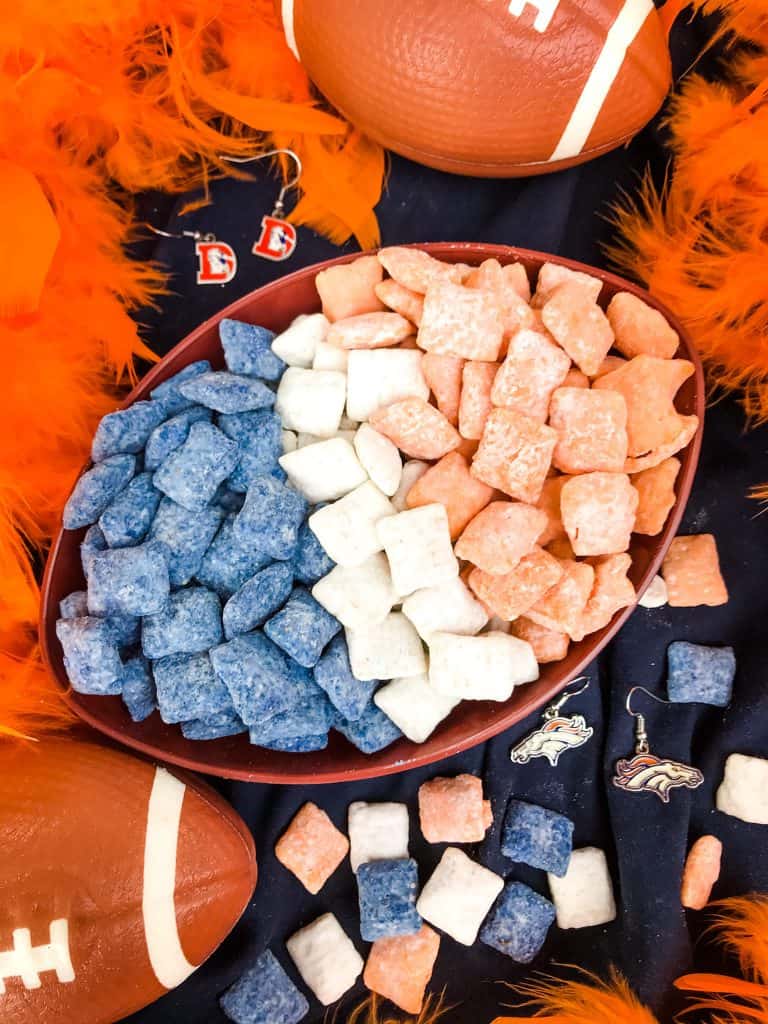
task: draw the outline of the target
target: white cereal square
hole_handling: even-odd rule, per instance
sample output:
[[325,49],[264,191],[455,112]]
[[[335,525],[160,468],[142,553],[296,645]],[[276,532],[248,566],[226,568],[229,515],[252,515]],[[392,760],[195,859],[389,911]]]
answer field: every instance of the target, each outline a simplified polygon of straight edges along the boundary
[[398,512],[405,511],[407,507],[406,502],[406,498],[408,493],[416,482],[423,476],[430,467],[429,463],[419,460],[409,460],[403,465],[400,483],[396,492],[392,497],[392,504]]
[[431,635],[429,643],[430,660],[429,675],[430,684],[440,693],[459,699],[505,701],[511,696],[515,686],[536,680],[539,675],[539,669],[533,650],[528,642],[501,632],[491,632],[476,636],[461,636],[444,632],[436,632]]
[[394,495],[399,486],[402,473],[402,461],[399,450],[394,443],[367,423],[362,423],[354,436],[354,447],[361,464],[373,482],[388,496]]
[[348,567],[338,565],[312,587],[312,594],[316,601],[341,622],[344,627],[361,628],[382,622],[390,612],[396,600],[392,585],[387,558],[381,553],[377,553],[358,566]]
[[459,703],[457,699],[440,694],[430,686],[426,675],[394,679],[377,690],[373,700],[412,742],[422,743],[429,737],[440,722],[444,720]]
[[716,795],[716,807],[721,812],[749,823],[768,825],[768,760],[757,757],[735,753],[729,755],[725,763],[724,776]]
[[344,407],[346,390],[346,376],[338,371],[305,369],[297,367],[289,367],[283,374],[277,389],[275,411],[281,417],[284,428],[328,438],[333,437],[338,430]]
[[615,919],[616,913],[612,882],[604,852],[599,848],[588,847],[573,851],[566,874],[562,878],[548,873],[548,880],[557,916],[557,925],[563,929],[581,928],[605,924]]
[[347,371],[347,413],[350,418],[359,422],[366,421],[375,410],[403,398],[416,397],[428,400],[429,390],[421,368],[422,352],[412,349],[382,349],[378,350],[355,350],[349,352]]
[[302,315],[296,318],[284,332],[273,339],[271,347],[273,352],[289,366],[308,368],[312,366],[316,349],[319,343],[325,339],[330,323],[322,313],[308,315]]
[[283,452],[287,454],[288,453],[296,450],[298,446],[298,440],[297,435],[294,431],[284,430],[282,432],[282,442]]
[[379,623],[358,629],[346,628],[346,636],[352,673],[358,680],[387,679],[420,675],[426,672],[427,665],[422,643],[414,627],[401,612],[392,612]]
[[371,481],[367,481],[338,500],[314,512],[307,522],[328,555],[336,564],[348,567],[360,565],[383,548],[375,526],[381,518],[394,514],[394,510],[386,496]]
[[437,631],[472,636],[480,632],[488,621],[488,615],[483,605],[479,602],[461,579],[457,577],[448,582],[440,585],[417,590],[403,601],[402,608],[403,612],[415,626],[423,640],[429,642],[431,634]]
[[379,537],[389,560],[395,590],[401,596],[405,596],[419,589],[436,586],[445,583],[458,576],[458,563],[453,551],[446,510],[442,504],[434,503],[398,513],[378,524]]
[[408,849],[409,837],[409,817],[407,804],[393,802],[369,803],[358,801],[351,804],[348,811],[348,832],[350,844],[350,859],[352,870],[356,873],[360,864],[376,860],[407,859],[409,855]]
[[337,437],[298,448],[281,456],[278,460],[294,487],[298,490],[313,504],[328,501],[335,501],[367,481],[367,475],[348,440]]
[[312,364],[312,369],[325,370],[335,370],[346,373],[347,365],[347,352],[340,348],[325,341],[320,341],[316,347]]
[[437,867],[424,887],[417,903],[417,911],[428,922],[449,935],[463,945],[470,946],[474,943],[481,925],[504,885],[504,880],[498,875],[472,860],[463,851],[450,846],[444,853]]
[[322,1004],[328,1006],[337,1000],[353,986],[363,969],[363,960],[333,914],[326,913],[292,935],[286,942],[286,948],[304,982]]

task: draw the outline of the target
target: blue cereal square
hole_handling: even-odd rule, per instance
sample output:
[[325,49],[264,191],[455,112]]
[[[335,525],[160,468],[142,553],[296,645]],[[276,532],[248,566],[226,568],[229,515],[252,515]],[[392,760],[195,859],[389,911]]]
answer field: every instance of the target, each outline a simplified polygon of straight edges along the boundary
[[268,637],[300,665],[306,668],[314,668],[328,642],[341,630],[341,625],[337,619],[328,612],[305,589],[296,587],[284,607],[264,623],[264,631]]
[[121,679],[122,686],[121,691],[122,699],[133,721],[137,723],[143,721],[152,714],[157,707],[157,701],[154,680],[148,663],[144,657],[136,657],[126,662]]
[[154,485],[178,504],[191,511],[201,511],[210,503],[222,481],[228,477],[240,459],[238,445],[210,423],[198,422],[192,424],[187,438],[180,448],[170,454],[154,475]]
[[293,682],[287,687],[293,705],[287,710],[279,713],[251,727],[251,736],[260,736],[256,741],[259,745],[300,736],[320,735],[328,732],[335,719],[335,712],[326,695],[316,684],[310,672],[306,671],[301,676],[295,669]]
[[181,730],[184,737],[190,740],[212,740],[240,734],[247,731],[247,727],[234,711],[226,711],[203,718],[181,723]]
[[227,482],[233,491],[245,493],[256,478],[263,475],[270,475],[281,480],[286,476],[277,461],[283,455],[282,436],[282,421],[273,411],[262,411],[219,416],[217,425],[225,434],[238,444],[240,451],[240,460]]
[[414,859],[376,860],[359,865],[357,872],[361,935],[364,941],[373,942],[382,938],[414,934],[420,930],[423,922],[416,908],[418,889],[418,866]]
[[236,413],[272,407],[275,401],[275,393],[262,382],[253,378],[235,374],[225,371],[215,371],[202,374],[182,383],[179,389],[182,395],[186,398],[221,413]]
[[371,703],[373,695],[378,685],[378,680],[360,681],[352,674],[345,636],[340,633],[330,643],[313,669],[315,680],[327,694],[332,703],[344,719],[355,721],[361,717]]
[[134,478],[123,491],[119,493],[102,514],[99,520],[99,525],[108,544],[112,548],[136,545],[144,539],[153,521],[162,496],[154,486],[151,473],[142,473]]
[[401,737],[402,733],[392,720],[371,701],[359,718],[353,721],[345,719],[336,719],[335,728],[351,742],[357,749],[366,754],[373,754],[387,747]]
[[147,442],[144,455],[144,466],[147,471],[155,471],[171,453],[180,447],[187,438],[192,422],[210,422],[212,418],[211,410],[198,406],[181,412],[159,424],[153,431]]
[[104,416],[98,425],[92,444],[92,459],[97,463],[117,454],[141,452],[154,428],[165,418],[165,410],[156,403],[148,401],[138,401],[126,409],[119,410]]
[[667,651],[668,663],[667,689],[670,702],[702,703],[724,708],[730,703],[736,669],[735,653],[731,647],[715,647],[695,644],[683,641],[670,643]]
[[56,633],[62,647],[66,672],[72,686],[79,693],[101,695],[119,694],[123,668],[118,649],[108,623],[99,618],[86,616],[81,618],[57,620]]
[[226,992],[220,999],[221,1010],[235,1024],[299,1024],[309,1012],[309,1003],[293,983],[272,953],[266,950],[255,962]]
[[109,626],[113,637],[119,648],[130,648],[135,646],[140,642],[142,618],[138,615],[119,613],[114,613],[105,619]]
[[281,482],[269,476],[262,476],[255,479],[249,487],[244,505],[234,522],[234,535],[236,540],[256,547],[278,560],[288,560],[294,555],[298,541],[298,534],[308,510],[308,504],[300,494]]
[[190,364],[154,388],[150,394],[152,400],[162,406],[166,416],[172,416],[194,404],[182,395],[179,389],[183,383],[211,370],[211,366],[208,360],[201,360]]
[[190,512],[167,497],[161,501],[149,537],[165,545],[169,552],[169,571],[170,581],[173,586],[182,586],[190,581],[200,568],[204,557],[219,528],[224,515],[223,510],[217,506],[210,506],[198,512]]
[[290,690],[291,684],[301,670],[277,647],[261,633],[250,633],[236,638],[211,650],[210,655],[215,672],[226,684],[238,715],[249,726],[288,709],[292,706]]
[[271,344],[276,334],[267,328],[226,318],[219,323],[219,333],[227,367],[232,373],[258,377],[271,382],[279,380],[287,365],[271,350]]
[[200,653],[222,642],[221,603],[217,594],[203,587],[192,587],[172,593],[165,608],[159,612],[143,617],[141,638],[143,654],[148,658],[157,659],[176,653]]
[[326,749],[328,745],[328,734],[324,733],[316,735],[301,736],[267,742],[263,742],[259,740],[255,730],[250,730],[250,743],[275,751],[297,753],[307,753]]
[[81,563],[86,581],[89,574],[92,558],[95,553],[105,550],[108,546],[106,540],[98,524],[93,524],[86,532],[80,546]]
[[78,618],[88,616],[87,597],[87,591],[75,591],[70,594],[61,600],[59,604],[60,618],[65,619]]
[[154,661],[152,666],[161,716],[164,722],[171,724],[208,717],[232,709],[232,702],[226,686],[215,674],[208,654],[198,654],[188,655],[176,654]]
[[263,623],[286,602],[291,593],[293,582],[293,574],[288,563],[275,563],[260,571],[242,585],[239,589],[226,603],[223,613],[223,621],[224,633],[227,639],[250,631]]
[[510,882],[504,888],[480,931],[480,940],[486,945],[495,949],[521,964],[528,964],[538,955],[546,939],[550,927],[555,919],[555,908],[551,902],[520,882]]
[[93,555],[88,582],[88,606],[91,614],[108,616],[113,614],[148,615],[161,610],[166,605],[170,590],[167,548],[154,540],[137,546],[111,549]]
[[250,578],[262,569],[272,563],[272,557],[260,550],[254,544],[236,539],[234,532],[234,514],[225,519],[202,560],[196,575],[198,581],[217,592],[224,599],[229,598]]
[[299,582],[309,585],[313,584],[329,573],[336,565],[326,553],[319,541],[306,522],[300,528],[298,536],[298,543],[293,561],[294,573]]
[[128,484],[134,476],[137,460],[131,455],[117,455],[95,465],[79,478],[64,507],[63,516],[64,529],[74,530],[95,523],[113,500]]
[[572,850],[573,822],[563,815],[540,806],[512,799],[507,808],[503,827],[501,849],[502,854],[509,859],[541,869],[560,878],[566,874]]

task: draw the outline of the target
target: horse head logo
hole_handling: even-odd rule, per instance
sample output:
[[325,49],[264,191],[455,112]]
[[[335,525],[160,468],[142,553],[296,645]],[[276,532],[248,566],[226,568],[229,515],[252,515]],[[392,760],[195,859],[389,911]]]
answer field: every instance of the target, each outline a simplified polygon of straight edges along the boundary
[[510,751],[510,758],[514,763],[524,764],[537,757],[545,757],[553,768],[557,766],[560,757],[566,750],[578,748],[588,741],[593,736],[593,727],[588,727],[583,716],[575,715],[570,717],[555,717],[550,719],[540,728],[532,733]]
[[656,794],[664,803],[668,803],[671,789],[682,787],[690,789],[697,789],[704,781],[702,773],[696,768],[668,759],[661,759],[651,754],[640,754],[630,759],[624,759],[617,762],[613,782],[618,788],[631,792],[650,792]]

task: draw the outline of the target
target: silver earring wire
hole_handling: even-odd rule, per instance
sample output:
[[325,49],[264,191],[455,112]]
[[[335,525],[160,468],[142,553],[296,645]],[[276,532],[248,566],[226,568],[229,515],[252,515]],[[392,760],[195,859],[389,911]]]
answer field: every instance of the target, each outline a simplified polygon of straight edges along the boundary
[[655,701],[662,704],[671,704],[671,702],[654,694],[646,688],[638,685],[631,688],[627,696],[625,703],[625,709],[630,716],[636,719],[636,754],[644,754],[649,752],[649,747],[645,716],[641,713],[632,711],[632,697],[638,691],[642,692]]
[[216,241],[216,236],[212,233],[205,233],[195,230],[184,230],[179,233],[169,232],[158,228],[147,222],[146,227],[155,234],[162,237],[173,239],[178,239],[189,238],[196,241],[211,242]]
[[567,690],[554,702],[547,707],[544,713],[543,717],[549,720],[556,717],[561,709],[570,699],[583,693],[589,688],[591,681],[589,677],[583,676],[572,680],[570,685],[581,682],[585,683],[578,690]]
[[296,169],[293,177],[282,185],[273,209],[273,216],[280,217],[284,214],[284,199],[287,192],[296,187],[300,181],[303,171],[303,167],[300,157],[292,150],[285,148],[277,148],[261,154],[245,157],[235,157],[219,154],[220,159],[227,162],[241,165],[259,161],[273,156],[284,155],[292,159]]

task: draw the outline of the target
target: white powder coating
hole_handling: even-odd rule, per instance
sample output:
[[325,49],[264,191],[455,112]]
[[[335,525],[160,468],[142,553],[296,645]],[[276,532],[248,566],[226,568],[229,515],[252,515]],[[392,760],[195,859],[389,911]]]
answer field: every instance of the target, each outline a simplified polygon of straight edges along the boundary
[[281,456],[278,461],[287,474],[290,481],[312,504],[337,500],[367,481],[367,474],[349,441],[341,436],[298,448]]
[[421,368],[422,352],[412,349],[383,349],[379,350],[354,350],[349,353],[347,371],[347,415],[357,422],[367,421],[372,413],[379,408],[408,397],[417,397],[427,401],[430,392]]
[[716,806],[719,811],[749,823],[768,825],[768,760],[756,757],[736,753],[729,755],[726,761],[723,780],[716,794]]
[[286,948],[303,980],[322,1004],[327,1006],[334,1002],[353,986],[363,969],[363,960],[333,914],[328,913],[316,919],[313,923],[298,931],[286,941]]
[[642,607],[651,609],[661,607],[668,603],[668,592],[666,583],[661,575],[657,574],[652,580],[637,603]]
[[354,436],[354,447],[358,458],[370,478],[384,494],[391,497],[398,490],[402,473],[402,461],[399,450],[395,444],[368,424],[364,423],[358,429]]
[[326,552],[335,563],[347,567],[358,566],[383,548],[375,525],[380,519],[394,514],[394,509],[385,495],[371,481],[367,481],[336,502],[314,512],[308,519],[309,527],[315,534]]
[[344,409],[346,390],[346,376],[338,371],[305,369],[298,367],[289,367],[284,373],[278,386],[274,410],[281,417],[284,428],[327,438],[334,437],[339,429],[341,417]]
[[398,727],[412,742],[423,743],[459,703],[457,699],[440,694],[430,686],[426,674],[412,677],[394,679],[376,691],[373,699],[376,704]]
[[453,552],[446,509],[442,504],[435,503],[399,513],[380,521],[377,528],[380,540],[389,560],[395,590],[401,596],[405,596],[425,587],[439,586],[458,576],[458,562]]
[[500,876],[473,861],[462,851],[450,846],[444,853],[438,865],[423,890],[417,903],[417,910],[424,919],[462,944],[470,946],[474,943],[481,925],[503,887],[504,881]]
[[492,632],[473,637],[456,635],[443,632],[434,632],[429,640],[430,660],[429,676],[431,685],[442,694],[460,699],[506,701],[511,696],[515,686],[536,680],[539,675],[539,668],[532,648],[529,643],[506,633]]
[[308,315],[301,315],[294,320],[287,330],[273,339],[271,347],[273,352],[289,366],[307,368],[312,366],[318,344],[325,339],[330,323],[322,313]]
[[414,625],[422,638],[428,643],[432,634],[437,631],[460,635],[475,635],[483,629],[488,621],[488,615],[483,605],[477,601],[470,590],[460,578],[457,577],[443,584],[418,590],[403,600],[402,611]]
[[608,923],[616,918],[616,909],[611,878],[604,852],[599,848],[589,847],[573,851],[566,874],[560,878],[552,874],[547,874],[553,901],[556,909],[558,926],[563,929],[584,928]]
[[409,855],[408,847],[409,837],[409,818],[407,805],[393,802],[369,803],[359,801],[350,804],[348,812],[348,830],[350,845],[350,859],[352,870],[356,873],[360,864],[375,860],[407,859]]
[[312,592],[313,597],[345,626],[359,629],[382,622],[390,612],[396,600],[386,557],[381,553],[376,553],[360,565],[353,567],[336,566],[333,570],[314,585]]
[[358,629],[346,628],[346,637],[352,674],[359,680],[379,679],[383,680],[420,675],[426,672],[427,664],[422,643],[414,627],[402,613],[392,612],[380,623]]

